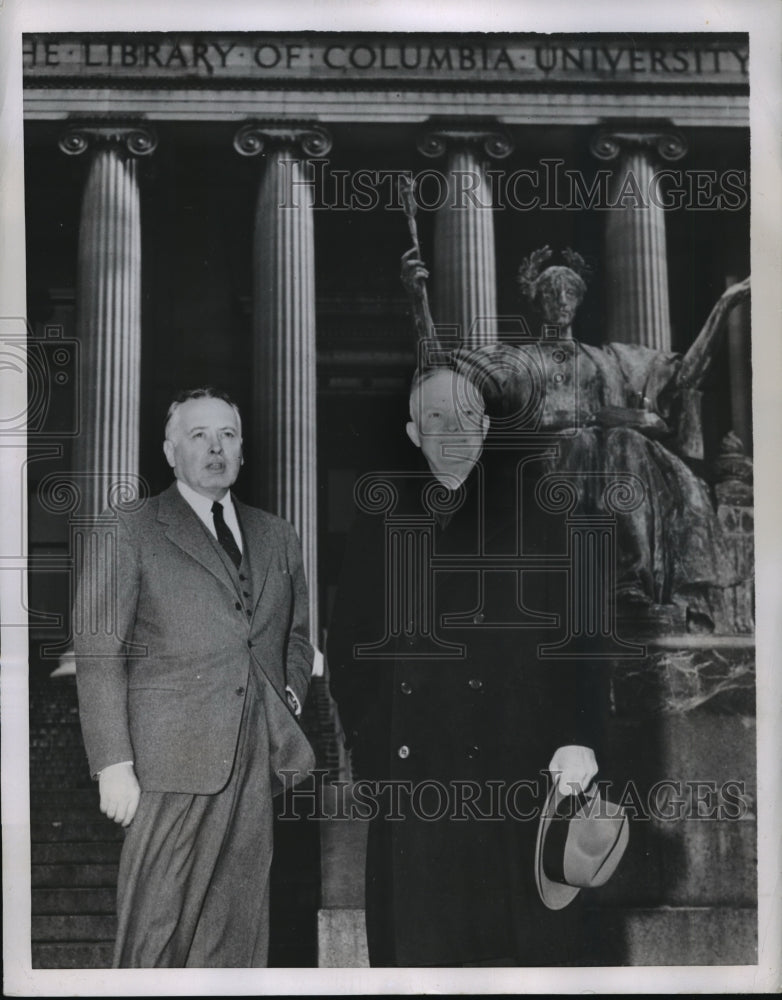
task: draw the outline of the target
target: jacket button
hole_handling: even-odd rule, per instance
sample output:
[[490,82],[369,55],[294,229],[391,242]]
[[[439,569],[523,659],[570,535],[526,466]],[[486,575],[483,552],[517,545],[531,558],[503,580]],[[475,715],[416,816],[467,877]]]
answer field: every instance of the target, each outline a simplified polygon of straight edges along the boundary
[[240,602],[238,600],[235,604],[236,611],[237,610],[242,610],[242,606]]
[[481,679],[477,678],[471,678],[468,682],[469,687],[473,690],[479,691],[483,690],[484,683]]
[[244,694],[245,689],[242,685],[236,689],[236,693],[239,697],[240,696]]
[[245,591],[243,591],[243,596],[248,599],[250,599],[251,596],[249,592]]
[[410,749],[407,745],[403,745],[399,747],[397,753],[400,759],[407,759],[410,754]]
[[248,648],[252,648],[253,644],[253,641],[249,639],[247,641]]
[[482,624],[485,620],[485,614],[478,612],[473,618],[473,622],[476,624]]
[[412,686],[408,682],[404,681],[400,685],[400,689],[403,694],[408,695],[412,693]]
[[239,576],[239,580],[242,582],[246,581],[247,577],[245,575],[241,574]]
[[248,617],[252,617],[252,613],[251,609],[246,609],[246,613]]
[[474,759],[478,757],[480,753],[480,749],[476,744],[467,748],[466,754],[469,759]]

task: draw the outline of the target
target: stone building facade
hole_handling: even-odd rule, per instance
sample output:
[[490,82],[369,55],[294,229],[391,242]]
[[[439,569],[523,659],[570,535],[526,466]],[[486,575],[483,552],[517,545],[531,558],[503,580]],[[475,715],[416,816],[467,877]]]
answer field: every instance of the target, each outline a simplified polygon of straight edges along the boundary
[[[156,492],[169,482],[160,442],[165,407],[177,389],[212,382],[230,391],[245,415],[246,472],[237,485],[240,496],[291,519],[302,538],[313,600],[311,630],[321,646],[348,526],[356,475],[395,459],[403,437],[407,386],[417,355],[412,321],[399,279],[399,257],[411,243],[397,188],[402,174],[417,179],[421,252],[429,265],[434,319],[470,346],[491,343],[522,324],[538,324],[517,293],[516,273],[521,259],[540,246],[573,247],[597,266],[574,332],[586,345],[629,341],[664,352],[686,352],[720,293],[749,273],[749,41],[743,35],[493,35],[180,33],[176,34],[36,34],[24,38],[25,185],[30,345],[43,387],[29,462],[33,731],[39,741],[31,759],[33,785],[88,785],[78,760],[69,771],[51,761],[60,751],[51,722],[72,708],[52,708],[49,675],[69,646],[70,567],[80,524],[118,493]],[[618,673],[615,686],[617,759],[638,763],[638,740],[657,748],[639,781],[650,787],[662,776],[744,781],[749,802],[753,780],[752,513],[746,470],[752,450],[749,311],[734,310],[700,397],[703,477],[722,484],[715,497],[743,582],[731,596],[733,629],[717,639],[675,634],[656,637],[641,668]],[[626,878],[607,891],[606,939],[622,940],[623,953],[602,958],[633,963],[753,961],[754,831],[751,804],[738,824],[642,823]],[[360,897],[340,895],[345,848],[332,840],[363,834],[326,830],[320,870],[320,964],[361,962]],[[335,777],[348,766],[335,738],[324,679],[317,679],[308,723],[324,766]],[[50,922],[41,937],[41,963],[69,963]],[[741,749],[736,773],[715,751],[729,736]],[[718,886],[704,874],[724,864],[728,873]]]

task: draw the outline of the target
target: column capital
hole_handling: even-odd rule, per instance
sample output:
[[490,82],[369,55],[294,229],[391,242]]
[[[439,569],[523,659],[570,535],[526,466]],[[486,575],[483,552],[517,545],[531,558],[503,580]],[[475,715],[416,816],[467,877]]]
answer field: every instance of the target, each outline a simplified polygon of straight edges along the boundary
[[298,147],[305,156],[310,157],[325,156],[332,148],[332,137],[326,129],[319,125],[289,122],[278,123],[258,121],[246,123],[235,134],[233,144],[236,151],[243,156],[255,156],[261,153],[267,145]]
[[456,125],[434,126],[418,138],[417,145],[419,152],[432,159],[443,155],[450,146],[464,147],[476,146],[481,147],[484,153],[493,159],[503,159],[513,151],[514,145],[507,133],[488,125],[485,127]]
[[79,155],[91,148],[109,145],[122,147],[133,156],[144,156],[152,154],[157,147],[158,141],[156,133],[146,125],[135,124],[104,123],[84,123],[70,126],[62,135],[58,142],[60,150],[68,155]]
[[654,152],[662,159],[671,162],[681,159],[688,151],[687,141],[681,133],[674,129],[618,127],[604,127],[591,138],[590,150],[595,157],[604,161],[614,160],[623,152],[640,150]]

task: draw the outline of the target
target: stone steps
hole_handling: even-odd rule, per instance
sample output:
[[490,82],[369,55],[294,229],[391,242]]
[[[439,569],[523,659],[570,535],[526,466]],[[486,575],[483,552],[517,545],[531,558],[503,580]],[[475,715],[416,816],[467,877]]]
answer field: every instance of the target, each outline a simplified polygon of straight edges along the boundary
[[67,823],[58,820],[42,823],[31,822],[31,839],[33,844],[77,842],[81,843],[115,841],[121,845],[123,834],[121,828],[111,829],[106,827],[104,823],[94,820],[88,813]]
[[31,810],[32,968],[110,968],[116,929],[116,881],[123,834],[121,829],[99,813],[96,791],[57,789],[35,793]]
[[32,864],[31,884],[33,889],[46,889],[111,888],[116,886],[118,866],[114,864],[99,864],[86,859],[89,852],[84,850],[85,862],[81,864],[43,865]]
[[37,942],[60,943],[75,941],[92,943],[104,941],[112,944],[116,931],[116,918],[112,915],[100,914],[32,915],[32,940],[35,946]]
[[114,865],[118,864],[122,843],[118,841],[105,842],[95,841],[86,843],[66,841],[62,842],[53,842],[33,843],[31,858],[33,865],[63,865],[84,863]]
[[33,946],[33,968],[40,969],[107,969],[111,967],[113,950],[113,944],[109,942],[35,942]]
[[104,915],[115,916],[116,892],[113,885],[103,888],[87,888],[80,886],[76,888],[32,889],[32,911],[36,916],[63,915],[67,916],[76,915]]

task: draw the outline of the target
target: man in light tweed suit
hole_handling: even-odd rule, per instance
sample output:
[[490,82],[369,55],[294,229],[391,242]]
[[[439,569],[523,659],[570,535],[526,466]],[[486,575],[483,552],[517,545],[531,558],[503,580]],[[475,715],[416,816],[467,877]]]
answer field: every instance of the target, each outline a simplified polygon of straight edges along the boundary
[[[118,881],[118,931],[114,967],[262,967],[267,962],[269,873],[272,853],[272,796],[281,786],[276,772],[287,768],[305,775],[315,758],[297,720],[309,683],[313,653],[308,634],[308,601],[299,541],[288,522],[237,501],[229,492],[243,463],[240,412],[227,396],[208,388],[182,394],[169,408],[163,449],[177,481],[134,512],[109,512],[98,519],[106,536],[98,560],[85,560],[77,603],[88,617],[75,616],[75,645],[81,721],[91,772],[98,776],[101,811],[126,828]],[[85,620],[115,623],[106,630],[78,626]]]

